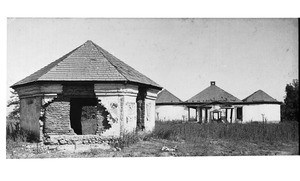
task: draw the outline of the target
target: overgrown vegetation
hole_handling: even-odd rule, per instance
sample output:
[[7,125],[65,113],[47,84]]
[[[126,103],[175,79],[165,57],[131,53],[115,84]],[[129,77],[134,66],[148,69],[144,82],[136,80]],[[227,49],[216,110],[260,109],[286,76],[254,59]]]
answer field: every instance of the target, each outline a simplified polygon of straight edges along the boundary
[[19,142],[37,142],[38,140],[38,138],[33,133],[26,131],[25,131],[20,128],[20,124],[19,120],[13,119],[7,119],[6,126],[6,138],[7,142],[12,142],[10,141]]
[[186,141],[196,142],[200,139],[224,139],[241,141],[264,142],[270,143],[279,142],[297,142],[299,139],[299,131],[297,122],[288,123],[270,124],[255,123],[243,124],[231,124],[215,123],[201,124],[190,122],[161,122],[157,121],[156,124],[155,129],[152,134],[152,137],[165,139],[178,140],[182,139]]
[[125,147],[127,147],[138,142],[138,141],[142,139],[142,135],[140,135],[136,132],[131,132],[133,133],[125,133],[120,137],[115,139],[111,144],[111,146],[114,146],[112,147],[123,149]]

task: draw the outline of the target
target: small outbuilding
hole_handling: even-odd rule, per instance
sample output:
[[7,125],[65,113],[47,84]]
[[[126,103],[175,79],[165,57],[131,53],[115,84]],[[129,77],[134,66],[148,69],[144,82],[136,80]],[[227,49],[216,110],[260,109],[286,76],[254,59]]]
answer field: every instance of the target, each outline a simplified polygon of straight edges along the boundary
[[[155,124],[155,101],[158,93],[162,88],[156,83],[144,75],[137,71],[91,41],[87,42],[68,53],[60,58],[11,86],[18,93],[20,100],[20,126],[25,130],[47,142],[47,140],[52,138],[58,141],[71,135],[72,139],[80,139],[80,137],[73,138],[79,135],[94,135],[88,142],[99,137],[103,138],[118,137],[124,133],[131,132],[137,130],[152,131]],[[71,140],[64,139],[63,142],[67,142]]]
[[244,99],[243,100],[243,122],[271,122],[276,123],[280,122],[281,118],[280,110],[280,106],[282,103],[273,98],[262,90],[258,90]]
[[187,108],[180,99],[170,92],[167,90],[165,89],[161,91],[158,94],[156,101],[156,120],[161,121],[172,121],[176,120],[185,121],[187,120]]

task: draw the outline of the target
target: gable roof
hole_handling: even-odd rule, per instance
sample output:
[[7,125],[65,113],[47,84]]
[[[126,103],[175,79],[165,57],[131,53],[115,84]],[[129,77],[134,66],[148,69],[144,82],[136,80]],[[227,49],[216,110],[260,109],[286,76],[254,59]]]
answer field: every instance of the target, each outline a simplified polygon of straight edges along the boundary
[[226,103],[237,102],[241,102],[241,100],[239,99],[227,92],[217,86],[216,86],[214,82],[211,82],[211,85],[205,89],[188,100],[185,102],[192,103],[205,103],[222,102]]
[[23,85],[28,83],[44,81],[107,81],[111,82],[118,81],[132,82],[137,83],[153,86],[158,88],[162,87],[147,77],[123,62],[93,42],[89,40],[87,42],[55,61],[18,82],[11,86],[12,88],[18,86]]
[[259,90],[255,92],[244,99],[243,98],[243,102],[250,102],[248,103],[254,102],[252,103],[257,102],[270,102],[279,103],[279,101],[277,101],[277,100],[273,98],[269,95],[263,91],[261,90]]
[[156,104],[161,104],[176,103],[181,103],[182,101],[177,97],[173,94],[168,91],[168,90],[165,89],[159,92],[156,100]]

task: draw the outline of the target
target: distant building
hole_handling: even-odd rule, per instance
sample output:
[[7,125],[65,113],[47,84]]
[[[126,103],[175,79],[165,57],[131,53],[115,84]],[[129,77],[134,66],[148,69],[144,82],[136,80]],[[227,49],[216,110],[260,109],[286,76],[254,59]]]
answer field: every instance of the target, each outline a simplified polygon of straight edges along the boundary
[[158,95],[156,101],[156,120],[163,121],[183,120],[186,121],[187,119],[187,107],[181,103],[184,103],[177,97],[168,91],[168,90],[165,89],[158,93]]
[[166,90],[160,92],[156,101],[156,120],[181,120],[196,121],[202,123],[213,122],[234,123],[263,122],[276,123],[280,122],[281,115],[280,114],[280,102],[273,98],[263,91],[259,90],[242,100],[241,100],[217,86],[216,85],[215,81],[211,81],[210,86],[205,89],[186,101],[184,102]]
[[190,113],[190,109],[195,109],[195,115],[197,122],[205,123],[213,121],[226,122],[238,122],[242,120],[242,112],[241,107],[243,106],[237,105],[242,102],[242,101],[229,93],[220,88],[216,86],[215,81],[211,81],[210,86],[205,89],[188,100],[185,103],[188,108],[188,119],[190,120],[191,116]]
[[254,122],[252,121],[259,122],[280,122],[281,117],[280,112],[280,104],[282,103],[273,98],[263,91],[262,90],[258,90],[249,96],[244,99],[243,100],[243,122]]

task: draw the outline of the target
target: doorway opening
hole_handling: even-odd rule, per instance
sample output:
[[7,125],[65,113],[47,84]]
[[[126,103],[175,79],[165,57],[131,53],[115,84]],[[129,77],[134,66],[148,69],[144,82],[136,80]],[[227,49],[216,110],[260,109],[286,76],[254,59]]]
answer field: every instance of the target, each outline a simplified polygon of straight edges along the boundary
[[[103,114],[99,115],[99,108],[101,109],[105,109],[104,107],[98,106],[98,102],[97,98],[71,98],[70,101],[70,117],[71,127],[77,135],[97,134],[95,133],[97,132],[99,125],[99,116],[107,117]],[[101,113],[105,112],[106,111],[102,111]],[[103,121],[104,119],[100,120]]]
[[144,130],[145,128],[145,99],[147,91],[147,89],[143,87],[139,87],[138,92],[137,99],[136,97],[137,109],[137,130]]
[[242,107],[237,107],[237,120],[238,118],[241,122],[243,119],[243,114]]

